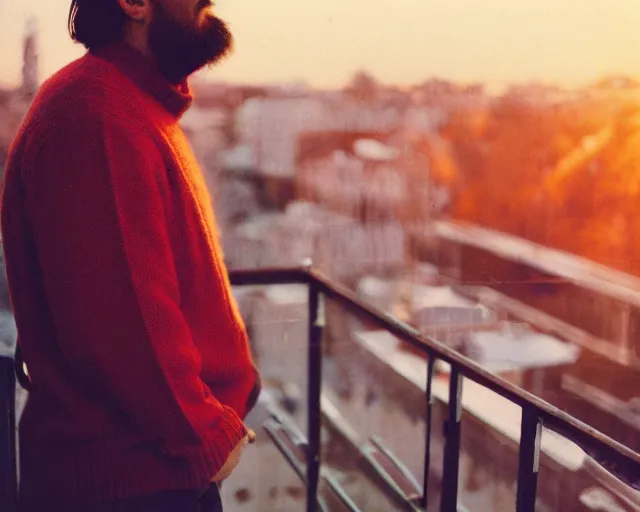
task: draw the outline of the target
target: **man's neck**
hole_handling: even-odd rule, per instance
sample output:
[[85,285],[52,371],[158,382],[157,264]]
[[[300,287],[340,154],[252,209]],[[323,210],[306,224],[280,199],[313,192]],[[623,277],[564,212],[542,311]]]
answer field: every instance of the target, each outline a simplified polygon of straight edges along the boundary
[[134,25],[130,25],[126,27],[124,35],[124,42],[138,51],[147,58],[154,60],[148,41],[148,35],[142,26]]
[[[124,43],[135,49],[145,57],[158,69],[162,72],[152,51],[148,42],[148,36],[146,32],[138,29],[142,27],[134,26],[129,26],[125,32]],[[167,76],[163,73],[168,81],[174,85],[177,85],[183,82],[186,78],[186,76],[181,76],[177,77],[173,76]]]
[[123,74],[133,81],[136,86],[160,102],[174,117],[179,118],[189,106],[191,102],[191,97],[187,83],[173,84],[163,75],[153,61],[132,45],[124,40],[113,44],[104,46],[95,50],[94,55],[112,64]]

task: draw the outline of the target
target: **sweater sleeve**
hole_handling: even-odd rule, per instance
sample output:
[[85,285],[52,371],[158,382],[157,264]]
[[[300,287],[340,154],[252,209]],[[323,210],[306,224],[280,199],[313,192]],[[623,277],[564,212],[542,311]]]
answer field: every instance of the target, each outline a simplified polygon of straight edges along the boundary
[[216,474],[232,450],[247,433],[243,422],[233,410],[219,402],[200,378],[201,359],[180,308],[180,294],[163,201],[167,194],[166,167],[161,153],[153,138],[113,115],[100,113],[95,116],[81,115],[60,123],[33,152],[32,160],[23,173],[26,211],[32,230],[49,307],[56,330],[56,337],[72,373],[105,403],[115,405],[114,414],[122,415],[140,438],[157,443],[167,456],[187,459],[203,482]]

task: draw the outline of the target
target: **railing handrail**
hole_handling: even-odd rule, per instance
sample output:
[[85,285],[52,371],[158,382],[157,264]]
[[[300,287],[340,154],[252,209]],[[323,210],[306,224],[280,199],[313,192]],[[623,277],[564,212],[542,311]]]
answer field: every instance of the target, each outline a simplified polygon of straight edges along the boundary
[[547,427],[581,446],[587,453],[596,454],[598,458],[636,470],[640,475],[640,454],[538,397],[490,372],[474,361],[459,353],[432,337],[423,335],[419,331],[376,307],[363,301],[352,291],[309,266],[242,270],[244,269],[230,270],[229,274],[232,285],[264,285],[311,284],[316,286],[319,292],[359,314],[367,317],[372,321],[430,357],[439,359],[458,368],[461,374],[514,403],[532,412]]
[[[545,426],[559,433],[578,445],[600,464],[615,465],[611,473],[623,480],[632,475],[631,488],[636,487],[637,477],[640,473],[640,454],[614,440],[541,399],[493,374],[481,366],[432,337],[424,335],[391,315],[363,301],[352,291],[309,266],[229,271],[232,285],[275,285],[298,284],[307,285],[309,311],[307,438],[304,453],[306,466],[307,512],[325,510],[318,497],[321,478],[321,429],[322,340],[325,321],[325,298],[332,299],[356,314],[367,318],[428,356],[425,365],[427,369],[425,429],[426,441],[422,496],[407,495],[402,489],[394,494],[410,510],[427,510],[432,414],[432,387],[434,363],[438,359],[450,364],[448,412],[444,422],[444,444],[442,476],[441,512],[459,512],[458,493],[463,381],[465,377],[494,392],[522,408],[517,483],[516,510],[520,512],[535,512],[540,449],[541,429]],[[0,485],[6,489],[0,489],[0,502],[15,503],[15,460],[0,460],[9,470]],[[28,389],[30,382],[24,370],[18,349],[15,368],[20,383]],[[390,481],[397,483],[390,473],[376,467],[376,472],[388,485]],[[357,510],[350,500],[338,492],[343,504],[350,510]],[[11,403],[8,407],[7,424],[12,428],[14,421]],[[11,435],[7,446],[13,451],[15,438]],[[336,483],[329,481],[329,486],[339,490]]]

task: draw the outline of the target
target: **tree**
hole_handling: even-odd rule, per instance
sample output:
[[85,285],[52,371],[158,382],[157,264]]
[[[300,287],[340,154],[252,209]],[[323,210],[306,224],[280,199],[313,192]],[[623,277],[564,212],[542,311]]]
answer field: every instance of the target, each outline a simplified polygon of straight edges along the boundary
[[346,89],[349,94],[359,101],[367,102],[375,99],[379,92],[380,86],[376,79],[373,76],[362,70],[355,73]]

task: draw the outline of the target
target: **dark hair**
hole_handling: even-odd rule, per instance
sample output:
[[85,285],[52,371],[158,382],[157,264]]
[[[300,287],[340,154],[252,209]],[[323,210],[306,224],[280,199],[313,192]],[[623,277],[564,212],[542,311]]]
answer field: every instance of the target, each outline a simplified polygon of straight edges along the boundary
[[72,39],[84,45],[89,51],[122,38],[126,16],[116,0],[72,0],[68,18],[68,30]]

